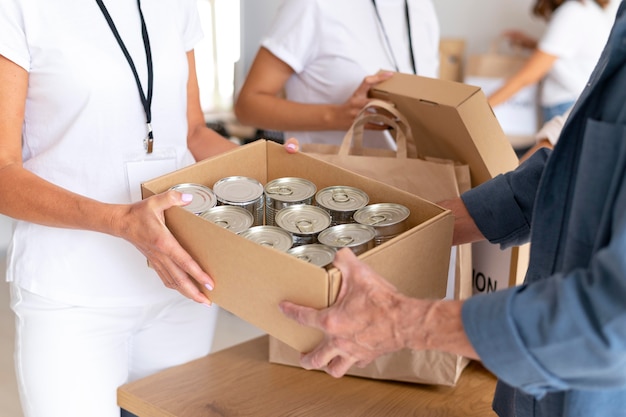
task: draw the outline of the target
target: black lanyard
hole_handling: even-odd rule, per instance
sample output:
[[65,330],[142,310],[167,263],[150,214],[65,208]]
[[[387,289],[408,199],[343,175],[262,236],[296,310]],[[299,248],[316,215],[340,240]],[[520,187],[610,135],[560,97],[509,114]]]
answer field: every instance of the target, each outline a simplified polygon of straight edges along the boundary
[[96,0],[106,20],[129,64],[134,76],[139,92],[142,104],[145,112],[148,135],[144,142],[144,146],[148,154],[152,153],[153,149],[153,133],[151,125],[151,108],[153,92],[153,86],[154,82],[152,56],[149,38],[143,14],[141,8],[140,0],[137,0],[142,30],[142,34],[146,56],[148,75],[148,82],[147,97],[144,92],[136,67],[107,9],[102,0]]
[[[392,46],[387,33],[378,9],[376,4],[376,0],[372,0],[372,2],[376,15],[379,24],[384,36],[386,44],[392,59],[396,71],[399,72],[399,67],[397,61],[393,52]],[[409,49],[413,74],[417,74],[416,62],[413,49],[411,29],[409,8],[408,4],[408,0],[405,0],[405,17],[407,25]]]

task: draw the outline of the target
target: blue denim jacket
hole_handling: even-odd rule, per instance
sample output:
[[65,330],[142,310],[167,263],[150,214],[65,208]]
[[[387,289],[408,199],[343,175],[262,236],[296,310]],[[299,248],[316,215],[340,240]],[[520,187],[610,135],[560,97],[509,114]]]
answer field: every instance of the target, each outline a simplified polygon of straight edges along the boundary
[[531,257],[525,285],[469,299],[463,307],[463,321],[467,334],[483,362],[499,379],[493,407],[500,416],[532,417],[605,417],[626,416],[626,11],[622,1],[607,45],[587,87],[578,101],[553,152],[543,151],[537,153],[515,171],[498,177],[464,194],[463,199],[481,231],[492,242],[504,247],[531,241]]

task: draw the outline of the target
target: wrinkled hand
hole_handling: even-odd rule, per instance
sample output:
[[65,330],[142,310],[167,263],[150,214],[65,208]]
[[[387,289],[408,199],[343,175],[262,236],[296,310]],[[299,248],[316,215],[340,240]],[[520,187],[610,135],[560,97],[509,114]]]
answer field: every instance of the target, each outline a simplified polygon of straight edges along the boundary
[[189,197],[176,191],[171,190],[154,196],[124,207],[128,209],[120,215],[119,224],[120,236],[134,245],[148,260],[151,267],[155,270],[166,287],[176,290],[185,296],[197,302],[211,305],[210,300],[199,289],[196,285],[197,283],[210,290],[215,286],[213,281],[181,246],[165,225],[164,211],[174,206],[184,206],[190,202]]
[[[394,72],[382,72],[377,74],[365,77],[360,86],[356,89],[348,100],[339,106],[339,110],[336,115],[338,119],[338,125],[345,130],[349,129],[358,114],[367,103],[371,100],[368,95],[370,89],[375,85],[392,77]],[[367,126],[368,129],[375,129],[379,130],[386,129],[386,126],[382,126],[369,124]]]
[[400,313],[398,308],[400,299],[406,298],[398,293],[395,287],[358,259],[350,249],[345,248],[337,252],[334,264],[341,271],[342,279],[340,291],[336,302],[328,308],[321,310],[296,305],[286,301],[280,303],[281,311],[288,317],[303,325],[323,330],[325,339],[312,351],[301,357],[301,365],[307,369],[322,369],[334,377],[342,377],[353,364],[362,367],[381,355],[399,350],[404,347],[404,341],[398,328]]

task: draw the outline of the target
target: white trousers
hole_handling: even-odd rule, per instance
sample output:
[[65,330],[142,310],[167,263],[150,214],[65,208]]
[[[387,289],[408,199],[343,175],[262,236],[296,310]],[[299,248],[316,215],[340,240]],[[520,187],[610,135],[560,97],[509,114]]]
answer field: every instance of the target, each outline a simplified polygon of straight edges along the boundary
[[25,417],[120,417],[120,411],[116,398],[116,388],[125,383],[208,354],[210,350],[218,311],[217,307],[208,308],[174,293],[172,300],[160,304],[135,307],[97,308],[69,305],[40,297],[11,284],[11,306],[16,315],[15,365],[19,392]]

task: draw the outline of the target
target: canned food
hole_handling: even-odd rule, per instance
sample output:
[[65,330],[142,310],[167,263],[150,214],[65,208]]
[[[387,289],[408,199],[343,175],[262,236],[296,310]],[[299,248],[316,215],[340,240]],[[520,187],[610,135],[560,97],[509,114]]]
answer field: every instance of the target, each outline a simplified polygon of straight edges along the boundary
[[255,179],[241,176],[231,176],[219,180],[214,184],[213,188],[217,201],[218,205],[230,205],[242,207],[250,212],[254,217],[254,225],[258,226],[263,224],[264,205],[264,192],[263,185]]
[[330,226],[331,218],[328,212],[322,208],[310,205],[300,204],[286,207],[276,212],[275,225],[289,232],[292,236],[294,246],[309,244],[317,243],[317,235],[323,230]]
[[275,226],[270,226],[262,225],[260,226],[254,226],[240,233],[240,236],[255,242],[263,246],[270,247],[286,253],[292,246],[292,237],[287,231]]
[[193,199],[190,203],[181,207],[197,215],[216,206],[217,202],[215,194],[208,186],[192,183],[183,183],[170,187],[171,190],[175,190],[179,192],[192,195]]
[[306,179],[291,177],[285,177],[270,181],[266,184],[264,193],[265,195],[265,225],[275,225],[275,215],[277,211],[289,206],[299,204],[313,204],[313,200],[317,189],[314,183]]
[[374,240],[376,233],[373,227],[356,223],[343,224],[330,227],[321,232],[318,236],[319,243],[338,249],[345,247],[349,247],[356,255],[358,255],[374,247]]
[[379,245],[393,238],[407,230],[408,222],[408,218],[410,214],[410,210],[406,207],[402,205],[393,203],[381,203],[369,205],[359,210],[354,214],[354,220],[358,223],[373,226],[376,232],[375,245]]
[[334,225],[349,223],[353,222],[353,215],[357,210],[366,206],[369,201],[368,195],[363,190],[348,186],[332,186],[323,189],[318,192],[315,197],[317,205],[328,211],[332,220],[331,224]]
[[287,253],[296,257],[304,261],[324,268],[330,265],[334,260],[336,249],[333,248],[326,245],[318,244],[309,244],[296,247],[290,249]]
[[235,233],[239,233],[251,227],[254,222],[254,217],[249,211],[241,207],[226,205],[213,207],[199,215],[199,216]]

